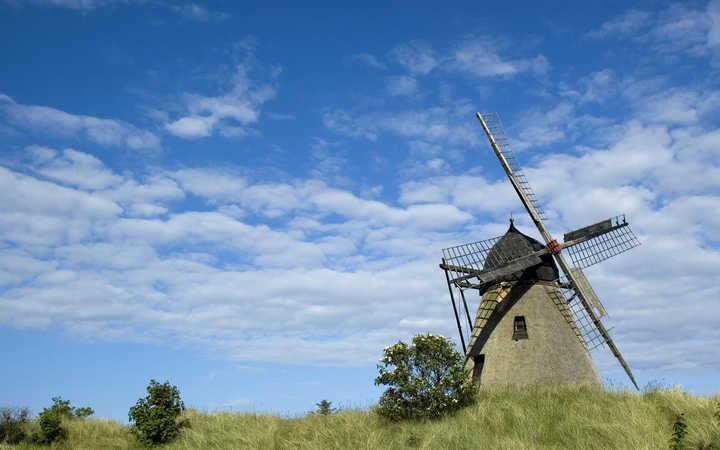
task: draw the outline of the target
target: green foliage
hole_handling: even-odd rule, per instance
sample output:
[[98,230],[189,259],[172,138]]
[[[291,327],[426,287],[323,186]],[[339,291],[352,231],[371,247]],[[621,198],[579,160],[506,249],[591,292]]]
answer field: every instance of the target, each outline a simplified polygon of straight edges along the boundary
[[170,385],[168,381],[162,384],[158,383],[153,378],[147,388],[148,396],[137,401],[136,405],[131,407],[129,411],[129,419],[133,423],[131,430],[141,442],[151,445],[166,443],[171,441],[179,435],[181,425],[178,421],[178,417],[185,408],[180,396],[178,388]]
[[714,417],[717,422],[720,423],[720,400],[719,400],[716,405],[716,408],[714,413]]
[[89,407],[76,408],[70,405],[70,401],[57,396],[52,398],[53,403],[49,408],[45,408],[38,416],[37,422],[38,428],[30,437],[30,441],[39,444],[49,444],[53,442],[65,440],[68,434],[67,430],[62,423],[63,419],[69,420],[88,417],[94,413],[93,409]]
[[38,416],[37,422],[39,426],[39,430],[32,435],[30,439],[32,442],[42,444],[49,444],[57,441],[61,441],[67,438],[67,431],[62,425],[62,418],[58,410],[54,410],[52,408],[45,408]]
[[50,408],[51,412],[61,418],[73,419],[74,418],[85,418],[95,413],[91,407],[82,407],[78,408],[71,406],[69,400],[63,400],[60,396],[52,397],[53,403]]
[[670,439],[670,450],[682,450],[684,447],[684,440],[687,432],[686,430],[687,426],[684,417],[684,413],[676,415],[675,421],[673,425],[673,431],[672,435]]
[[77,418],[85,418],[90,416],[94,414],[94,410],[92,408],[88,407],[79,407],[81,408],[76,408],[74,412],[74,416]]
[[26,428],[29,416],[29,411],[25,408],[21,409],[9,408],[0,408],[0,443],[15,444],[21,442],[26,436]]
[[384,357],[379,361],[383,364],[377,366],[380,374],[375,380],[375,384],[389,386],[380,399],[376,411],[381,416],[394,421],[406,419],[435,419],[473,403],[477,389],[469,382],[462,355],[453,349],[452,342],[442,336],[427,334],[419,334],[414,337],[411,345],[400,342],[384,349]]
[[74,408],[70,406],[70,400],[64,400],[59,396],[55,397],[52,397],[53,404],[50,408],[53,414],[57,415],[59,417],[63,417],[72,418],[74,414]]
[[337,408],[332,408],[331,405],[333,403],[324,399],[322,400],[316,404],[317,408],[316,412],[314,413],[321,415],[326,416],[337,412]]

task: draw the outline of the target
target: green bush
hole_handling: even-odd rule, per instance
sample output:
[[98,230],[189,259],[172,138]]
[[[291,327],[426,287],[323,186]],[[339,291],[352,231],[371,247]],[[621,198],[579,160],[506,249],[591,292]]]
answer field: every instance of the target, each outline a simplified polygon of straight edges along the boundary
[[379,415],[394,421],[406,419],[434,419],[473,403],[477,390],[469,381],[469,377],[464,367],[464,359],[461,354],[454,350],[452,342],[442,336],[427,334],[419,334],[414,337],[411,345],[400,342],[384,349],[384,357],[379,361],[383,364],[377,366],[380,374],[375,380],[375,384],[389,386],[380,399],[376,410]]
[[79,418],[85,418],[90,416],[94,414],[94,410],[92,408],[88,407],[79,407],[81,408],[76,408],[74,412],[74,417]]
[[69,400],[63,400],[60,396],[52,397],[53,403],[50,408],[51,412],[59,417],[68,419],[79,418],[84,418],[94,414],[94,410],[89,407],[82,407],[78,408],[71,406]]
[[132,424],[131,430],[141,442],[151,445],[166,443],[172,440],[178,436],[181,425],[178,421],[178,417],[185,408],[180,398],[180,393],[176,386],[171,386],[168,381],[161,384],[152,379],[147,389],[148,396],[137,401],[136,405],[131,407],[129,411],[129,419]]
[[56,441],[61,441],[67,438],[67,431],[62,425],[62,419],[60,414],[50,408],[45,408],[38,416],[37,422],[39,426],[39,430],[31,436],[31,441],[40,444],[49,444]]
[[28,409],[0,408],[0,443],[15,444],[21,442],[26,436],[26,427],[28,423],[29,413]]
[[337,408],[332,408],[331,406],[332,402],[324,399],[316,404],[317,410],[313,413],[326,416],[337,412]]
[[60,441],[67,438],[67,431],[62,425],[62,420],[65,419],[69,420],[77,418],[84,418],[93,414],[94,410],[89,407],[76,408],[70,405],[70,401],[57,396],[52,398],[53,403],[49,408],[45,408],[38,416],[37,422],[38,428],[30,437],[31,442],[42,444],[49,444],[56,441]]

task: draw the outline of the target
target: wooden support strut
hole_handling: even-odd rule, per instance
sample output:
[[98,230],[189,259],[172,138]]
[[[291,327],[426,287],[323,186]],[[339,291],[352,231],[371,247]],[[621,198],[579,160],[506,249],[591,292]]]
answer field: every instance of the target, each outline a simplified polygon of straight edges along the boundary
[[[464,339],[460,322],[454,298],[454,295],[452,291],[452,288],[447,270],[445,270],[445,274],[447,282],[449,293],[450,293],[451,301],[458,329],[462,347],[464,356],[467,352],[467,351]],[[443,258],[443,264],[446,262]]]

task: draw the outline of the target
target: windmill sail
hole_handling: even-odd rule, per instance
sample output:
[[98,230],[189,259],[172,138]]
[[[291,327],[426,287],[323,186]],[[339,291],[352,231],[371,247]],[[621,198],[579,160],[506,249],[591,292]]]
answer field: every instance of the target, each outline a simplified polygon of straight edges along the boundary
[[[561,247],[552,237],[545,226],[536,204],[537,201],[525,178],[520,178],[514,173],[519,167],[513,155],[508,150],[501,147],[494,135],[495,130],[502,132],[502,137],[505,138],[504,133],[497,114],[483,114],[477,113],[476,115],[487,136],[493,150],[498,158],[515,190],[549,248],[553,250],[553,255],[557,264],[567,280],[567,284],[574,292],[584,312],[581,316],[587,316],[588,322],[592,324],[604,342],[618,360],[635,387],[639,389],[630,369],[590,304],[589,291],[579,287],[583,281],[589,286],[584,276],[580,279],[571,269],[560,252]],[[577,230],[578,238],[582,237],[586,238],[596,233],[588,228],[597,227],[602,233],[597,236],[598,242],[605,242],[617,236],[606,237],[612,233],[619,231],[620,237],[627,236],[619,229],[628,227],[618,227],[617,229],[608,231],[608,223],[601,222],[585,229]],[[593,264],[595,259],[601,260],[606,259],[606,255],[601,252],[591,251],[587,261]],[[511,155],[513,162],[512,166],[506,155]],[[610,248],[617,248],[622,249],[624,245],[620,244]],[[592,242],[592,238],[584,242]],[[486,122],[486,117],[491,123]]]
[[623,214],[575,231],[565,234],[563,247],[567,249],[574,266],[580,268],[585,268],[640,245],[639,241],[630,228]]
[[504,131],[499,115],[496,113],[488,113],[480,115],[478,112],[478,116],[482,116],[482,121],[489,139],[496,144],[497,149],[503,156],[514,175],[517,181],[518,185],[535,209],[541,219],[546,219],[543,211],[540,207],[536,195],[530,186],[510,146],[509,140]]

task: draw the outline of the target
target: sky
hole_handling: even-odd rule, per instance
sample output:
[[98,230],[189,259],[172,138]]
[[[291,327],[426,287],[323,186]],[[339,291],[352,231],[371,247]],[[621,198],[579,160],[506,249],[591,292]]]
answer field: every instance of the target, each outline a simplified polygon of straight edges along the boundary
[[[720,240],[720,2],[519,2],[439,4],[435,2],[377,3],[217,2],[186,3],[157,0],[0,0],[0,358],[0,406],[28,407],[36,414],[57,395],[122,423],[151,378],[177,385],[187,406],[204,411],[248,411],[302,416],[324,398],[344,408],[363,408],[376,402],[382,390],[373,385],[383,348],[419,333],[443,334],[459,342],[440,260],[442,248],[503,235],[511,215],[521,232],[538,237],[484,137],[475,112],[498,112],[554,236],[623,213],[643,245],[584,271],[610,315],[604,321],[640,385],[680,386],[697,396],[720,391]],[[629,386],[626,375],[606,348],[591,353],[607,386]]]

